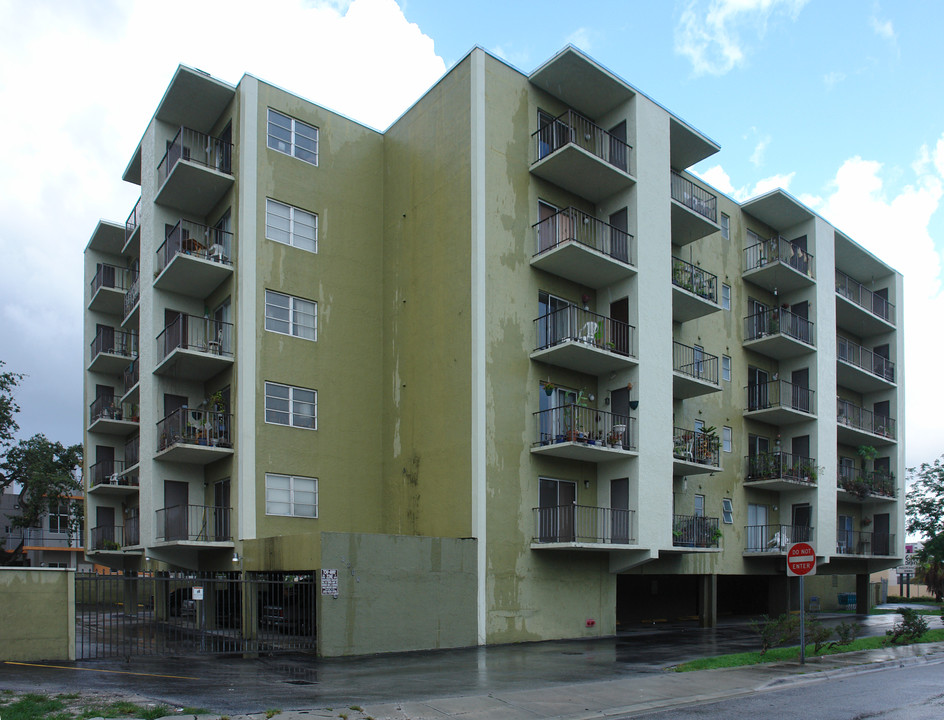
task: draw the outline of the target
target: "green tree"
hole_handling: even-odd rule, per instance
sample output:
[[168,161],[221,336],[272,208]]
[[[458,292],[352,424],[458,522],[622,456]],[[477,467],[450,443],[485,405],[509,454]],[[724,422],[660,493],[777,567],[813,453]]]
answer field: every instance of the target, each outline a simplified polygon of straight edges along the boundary
[[22,374],[2,370],[5,364],[0,360],[0,453],[9,446],[15,434],[19,427],[15,420],[15,416],[19,409],[13,396],[13,392],[23,378]]
[[917,563],[915,573],[916,580],[924,584],[935,594],[936,599],[939,603],[944,597],[944,532],[927,542],[921,550],[916,554]]
[[918,469],[909,467],[908,472],[911,485],[906,496],[907,529],[909,533],[920,534],[927,542],[944,532],[944,465],[942,463],[943,456],[932,463],[923,463]]

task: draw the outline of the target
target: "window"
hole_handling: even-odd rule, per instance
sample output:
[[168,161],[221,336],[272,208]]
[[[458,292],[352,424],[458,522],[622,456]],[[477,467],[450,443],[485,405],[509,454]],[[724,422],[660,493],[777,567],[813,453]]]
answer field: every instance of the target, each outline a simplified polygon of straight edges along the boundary
[[696,433],[703,433],[705,428],[705,421],[697,419],[694,422],[694,429]]
[[733,441],[732,434],[732,428],[725,426],[723,429],[723,451],[728,453],[732,452],[732,445]]
[[318,142],[319,130],[315,127],[268,108],[268,147],[297,158],[314,165],[318,166]]
[[48,517],[48,526],[50,532],[59,533],[68,533],[70,530],[69,526],[70,522],[71,508],[71,503],[67,500],[60,500],[56,507],[51,507]]
[[309,429],[317,429],[317,391],[308,389],[266,382],[265,387],[265,422]]
[[722,357],[722,380],[727,381],[731,381],[731,357],[724,355]]
[[266,238],[312,252],[317,254],[317,241],[318,219],[317,215],[289,205],[267,198],[266,205]]
[[317,495],[318,479],[312,478],[269,473],[265,475],[266,515],[275,515],[318,518]]
[[317,303],[273,291],[265,290],[265,328],[269,331],[293,336],[315,341],[317,332]]
[[721,234],[724,239],[729,239],[730,235],[730,217],[722,213],[721,216]]
[[724,498],[722,502],[722,519],[724,524],[733,524],[733,504],[732,500],[728,498]]
[[722,309],[727,310],[731,310],[731,286],[722,283],[721,292]]
[[697,493],[694,497],[694,517],[705,517],[705,496]]

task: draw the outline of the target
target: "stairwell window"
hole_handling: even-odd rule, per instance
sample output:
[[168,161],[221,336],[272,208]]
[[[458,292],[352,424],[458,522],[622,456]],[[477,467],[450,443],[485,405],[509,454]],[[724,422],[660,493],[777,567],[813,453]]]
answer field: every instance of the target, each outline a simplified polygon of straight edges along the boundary
[[269,108],[268,112],[267,135],[267,144],[269,148],[295,157],[316,166],[318,165],[318,150],[319,132],[318,128]]
[[284,244],[296,247],[317,254],[318,216],[302,209],[267,198],[266,203],[266,238]]
[[265,423],[317,430],[317,390],[284,385],[272,382],[265,382]]
[[265,290],[265,328],[269,331],[293,336],[313,341],[317,340],[317,304],[311,301],[269,290]]
[[318,518],[318,506],[317,502],[318,482],[317,478],[313,478],[279,474],[267,473],[265,477],[266,493],[266,515],[272,515],[291,516],[313,518]]

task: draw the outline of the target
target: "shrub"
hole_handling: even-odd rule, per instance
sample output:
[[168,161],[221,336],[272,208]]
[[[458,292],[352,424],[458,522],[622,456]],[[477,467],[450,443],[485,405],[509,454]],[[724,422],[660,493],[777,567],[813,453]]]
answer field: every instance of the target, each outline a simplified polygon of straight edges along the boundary
[[861,626],[856,622],[847,623],[843,621],[835,628],[838,638],[835,644],[840,646],[849,645],[853,643],[861,630]]
[[761,635],[761,649],[760,653],[762,657],[771,648],[786,644],[791,641],[797,641],[799,637],[799,616],[786,614],[782,614],[775,620],[766,615],[762,615],[760,620],[752,622],[751,627]]
[[902,620],[895,624],[891,630],[886,631],[886,644],[895,644],[911,642],[915,641],[928,631],[928,623],[923,616],[919,615],[916,610],[903,607],[899,607],[896,611],[902,615]]

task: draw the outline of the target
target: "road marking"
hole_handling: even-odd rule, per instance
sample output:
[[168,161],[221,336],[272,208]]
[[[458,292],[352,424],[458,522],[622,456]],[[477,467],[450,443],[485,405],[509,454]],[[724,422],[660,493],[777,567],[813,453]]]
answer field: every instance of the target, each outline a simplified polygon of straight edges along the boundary
[[5,661],[4,664],[11,665],[71,670],[130,675],[138,676],[168,678],[173,679],[180,679],[199,680],[200,678],[194,677],[132,672],[126,671],[119,671],[103,669],[60,666],[42,664]]

